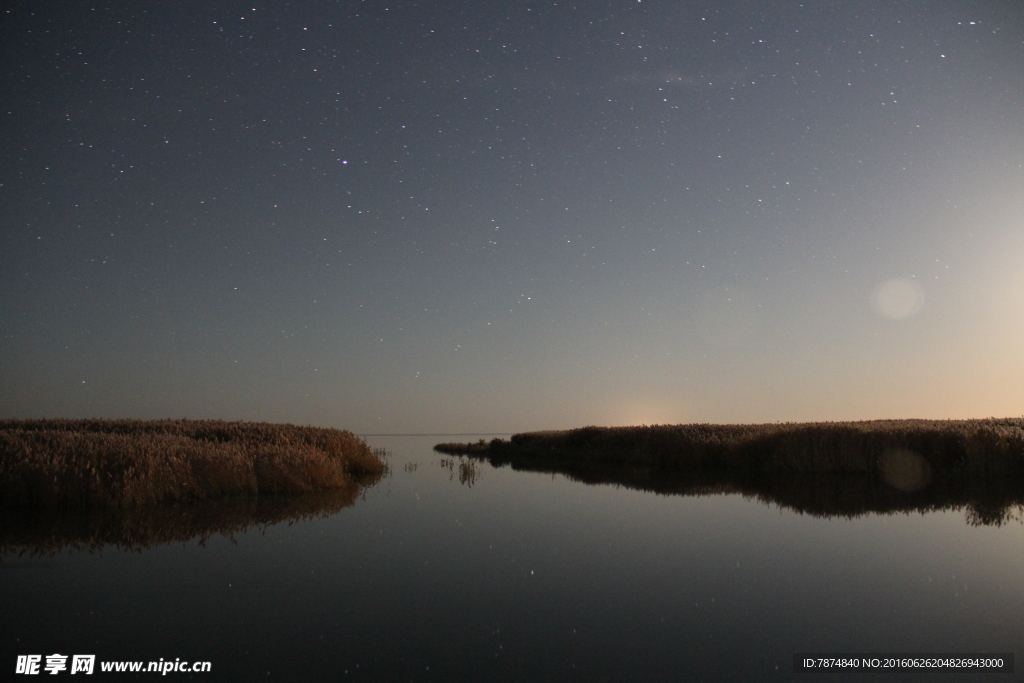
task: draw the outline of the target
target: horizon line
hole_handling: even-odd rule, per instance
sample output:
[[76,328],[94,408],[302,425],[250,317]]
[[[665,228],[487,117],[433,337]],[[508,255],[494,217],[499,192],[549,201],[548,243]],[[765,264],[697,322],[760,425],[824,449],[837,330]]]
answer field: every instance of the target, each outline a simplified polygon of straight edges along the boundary
[[510,435],[517,432],[485,432],[483,433],[356,433],[357,436],[445,436],[477,436],[500,435]]

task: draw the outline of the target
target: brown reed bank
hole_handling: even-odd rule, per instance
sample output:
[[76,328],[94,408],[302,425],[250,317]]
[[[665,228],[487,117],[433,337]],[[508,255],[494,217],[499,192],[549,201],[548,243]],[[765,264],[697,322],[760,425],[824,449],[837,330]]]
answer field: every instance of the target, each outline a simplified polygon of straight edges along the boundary
[[688,424],[633,427],[587,427],[563,431],[528,432],[513,435],[509,441],[498,439],[467,444],[438,444],[434,449],[447,454],[486,455],[490,460],[505,457],[616,463],[668,471],[700,469],[812,472],[878,472],[889,461],[882,455],[896,451],[920,453],[930,468],[983,475],[1024,471],[1024,418],[990,419],[978,420],[885,420],[854,422],[784,423],[740,425]]
[[384,475],[387,466],[364,442],[348,431],[280,424],[187,420],[45,420],[0,420],[0,508],[23,507],[63,508],[100,507],[131,507],[146,504],[223,498],[227,496],[306,492],[372,485]]
[[436,451],[485,459],[495,466],[511,465],[513,469],[561,474],[580,482],[618,485],[665,494],[700,495],[735,492],[816,516],[856,516],[861,514],[964,509],[971,524],[1000,524],[1019,515],[1024,499],[1024,418],[980,420],[891,420],[856,422],[743,425],[665,425],[611,428],[589,427],[573,430],[516,434],[508,441],[498,439],[466,444],[437,444]]

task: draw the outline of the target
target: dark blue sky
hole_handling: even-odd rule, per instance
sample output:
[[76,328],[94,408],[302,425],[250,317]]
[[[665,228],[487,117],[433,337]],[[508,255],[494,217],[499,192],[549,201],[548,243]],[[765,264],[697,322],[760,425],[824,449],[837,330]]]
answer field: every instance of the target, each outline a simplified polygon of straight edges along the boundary
[[370,431],[502,431],[598,424],[987,416],[1024,414],[1024,14],[1018,2],[594,2],[9,3],[0,20],[0,221],[0,416],[202,417],[311,423]]

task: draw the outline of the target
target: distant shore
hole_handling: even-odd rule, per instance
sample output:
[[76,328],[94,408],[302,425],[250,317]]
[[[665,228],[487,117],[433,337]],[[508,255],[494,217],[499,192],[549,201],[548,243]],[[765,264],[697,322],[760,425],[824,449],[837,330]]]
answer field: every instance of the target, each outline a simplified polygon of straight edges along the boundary
[[184,420],[45,420],[0,420],[0,507],[131,507],[143,504],[221,499],[233,496],[349,489],[354,492],[381,479],[387,467],[363,440],[347,431],[281,424]]
[[467,456],[519,470],[560,474],[585,483],[618,485],[665,494],[698,495],[735,492],[818,516],[854,516],[862,514],[967,508],[970,523],[998,524],[1017,514],[1024,499],[1024,418],[970,420],[887,420],[852,422],[727,425],[698,424],[631,427],[586,427],[572,430],[521,433],[504,440],[436,444],[436,452]]
[[891,452],[902,450],[919,454],[927,466],[940,470],[954,469],[975,473],[1015,472],[1024,470],[1024,418],[989,419],[971,420],[884,420],[853,422],[783,423],[739,425],[694,424],[629,427],[585,427],[571,430],[516,433],[509,440],[495,439],[488,442],[436,444],[435,450],[448,454],[557,460],[561,458],[669,469],[715,468],[815,472],[875,472],[885,468]]

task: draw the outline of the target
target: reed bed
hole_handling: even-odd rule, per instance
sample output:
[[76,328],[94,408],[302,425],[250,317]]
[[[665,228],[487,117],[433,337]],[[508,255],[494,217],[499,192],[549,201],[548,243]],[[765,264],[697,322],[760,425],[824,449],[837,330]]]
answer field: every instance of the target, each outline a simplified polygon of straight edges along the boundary
[[557,473],[588,484],[609,484],[670,495],[707,495],[736,493],[814,516],[849,517],[875,513],[902,513],[965,509],[970,525],[998,525],[1021,517],[1024,504],[1024,419],[939,421],[915,420],[747,425],[685,425],[606,428],[590,427],[572,430],[524,433],[488,442],[437,444],[435,451],[487,460],[493,465],[534,472]]
[[441,443],[434,448],[441,453],[483,456],[498,462],[503,458],[605,462],[667,472],[700,469],[806,472],[881,472],[893,460],[892,453],[915,454],[930,471],[955,471],[970,476],[990,476],[1024,472],[1024,418],[970,420],[885,420],[854,422],[788,423],[740,425],[687,424],[632,427],[586,427],[572,430],[522,433],[513,435],[509,441],[498,439],[467,444]]
[[84,508],[99,507],[132,507],[146,504],[223,498],[227,496],[307,492],[370,485],[383,477],[387,467],[366,443],[348,431],[280,424],[183,420],[48,420],[0,420],[0,507]]

